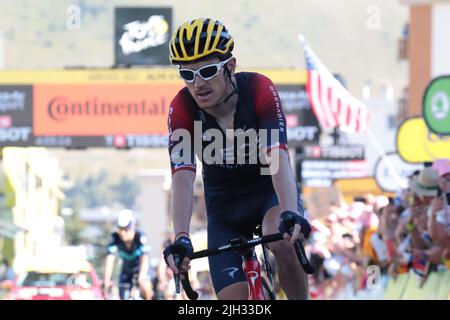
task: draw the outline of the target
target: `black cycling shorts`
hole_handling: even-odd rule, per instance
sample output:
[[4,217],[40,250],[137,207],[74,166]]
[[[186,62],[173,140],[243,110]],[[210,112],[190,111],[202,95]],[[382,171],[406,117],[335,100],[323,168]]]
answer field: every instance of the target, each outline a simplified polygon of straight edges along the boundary
[[[137,280],[139,273],[139,266],[136,266],[138,267],[127,269],[122,269],[119,276],[119,284],[127,284],[132,285],[133,283],[133,277]],[[153,276],[153,273],[151,265],[149,265],[146,277],[149,280],[151,280]]]
[[[251,238],[257,226],[262,224],[263,219],[266,213],[272,208],[278,204],[278,199],[273,187],[272,183],[259,187],[257,191],[253,190],[251,194],[243,194],[229,203],[213,208],[208,208],[208,248],[224,245],[229,240],[242,236]],[[242,269],[242,256],[238,253],[228,252],[221,254],[209,257],[209,265],[212,282],[215,292],[217,293],[224,288],[235,283],[246,281],[246,277]],[[298,203],[300,209],[301,207],[301,201],[300,194],[298,191]]]

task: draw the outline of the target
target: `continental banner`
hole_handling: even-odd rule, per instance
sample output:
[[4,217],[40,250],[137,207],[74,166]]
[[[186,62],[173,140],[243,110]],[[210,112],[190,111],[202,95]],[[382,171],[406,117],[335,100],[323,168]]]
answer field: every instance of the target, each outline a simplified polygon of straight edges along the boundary
[[137,134],[165,134],[167,130],[167,119],[170,99],[176,95],[180,89],[179,85],[161,84],[150,85],[138,84],[132,85],[128,84],[82,85],[51,85],[43,84],[34,86],[34,135],[54,135],[87,136]]
[[[0,146],[35,146],[77,148],[94,147],[114,147],[119,148],[142,147],[165,147],[167,143],[167,120],[169,105],[173,98],[185,84],[180,80],[176,67],[164,68],[154,68],[64,70],[42,71],[0,71]],[[270,69],[272,70],[248,70],[261,73],[271,78],[280,93],[281,101],[289,120],[288,138],[290,144],[303,143],[317,143],[320,130],[307,102],[304,90],[306,74],[301,70]]]

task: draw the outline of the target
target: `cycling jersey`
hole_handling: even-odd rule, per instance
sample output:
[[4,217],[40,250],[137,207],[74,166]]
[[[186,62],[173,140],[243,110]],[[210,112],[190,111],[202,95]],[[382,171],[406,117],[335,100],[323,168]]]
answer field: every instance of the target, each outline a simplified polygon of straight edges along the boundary
[[149,253],[150,249],[147,238],[141,231],[136,230],[135,235],[132,241],[131,247],[128,249],[124,241],[123,242],[117,232],[112,233],[111,240],[107,247],[108,254],[118,255],[123,261],[121,273],[124,274],[133,274],[139,272],[140,264],[140,259],[142,255]]
[[[231,145],[235,148],[227,148],[227,136],[214,117],[201,110],[192,97],[187,88],[183,88],[173,100],[169,112],[168,124],[169,130],[169,152],[171,161],[172,175],[180,170],[196,171],[195,154],[202,160],[205,199],[208,218],[208,248],[223,245],[229,240],[240,236],[251,237],[257,225],[261,224],[265,215],[270,209],[278,204],[278,199],[272,183],[271,175],[261,175],[261,169],[267,167],[258,156],[256,163],[250,161],[251,150],[241,140],[241,146],[236,138]],[[234,130],[268,129],[266,138],[261,136],[253,143],[259,146],[264,153],[276,147],[287,151],[286,121],[281,106],[280,99],[271,80],[258,73],[243,72],[235,74],[238,93],[238,100],[234,117]],[[223,254],[209,257],[210,272],[214,288],[216,292],[234,283],[245,281],[246,278],[241,267],[242,259],[239,253],[230,252]],[[244,149],[245,163],[235,163],[237,161],[207,162],[203,152],[207,151],[211,142],[217,138],[221,140],[224,148],[218,151],[221,159],[236,159]],[[177,138],[176,129],[184,129],[190,134],[189,144]],[[216,129],[221,135],[210,138],[210,129]],[[303,213],[299,191],[298,202],[299,212]],[[181,143],[190,148],[186,151],[179,147]],[[271,129],[277,130],[278,138],[272,134]],[[201,131],[197,128],[201,122]],[[186,158],[186,152],[191,156]],[[247,140],[248,145],[253,142]],[[197,126],[193,123],[197,120]]]
[[[252,152],[251,146],[259,146],[258,151],[269,152],[274,146],[287,151],[286,121],[281,106],[280,99],[273,84],[270,79],[258,73],[243,72],[235,74],[238,91],[238,100],[234,118],[234,130],[242,129],[245,133],[252,129],[259,134],[261,128],[267,130],[255,140],[247,140],[239,142],[236,134],[233,141],[229,140],[213,116],[200,109],[186,87],[182,89],[173,100],[170,107],[168,120],[169,134],[169,151],[171,162],[172,173],[182,170],[196,171],[195,153],[202,160],[204,188],[208,214],[215,211],[214,209],[230,201],[238,195],[245,194],[271,182],[271,176],[261,174],[261,169],[267,167],[258,155],[255,162],[251,162]],[[205,161],[205,154],[211,141],[215,142],[216,137],[210,133],[211,129],[221,133],[220,138],[223,146],[219,151],[219,158],[224,160],[213,163]],[[179,144],[184,142],[182,138],[177,141],[175,133],[177,129],[185,129],[190,135],[191,139],[188,150],[184,149],[178,151]],[[195,130],[194,121],[201,125],[201,136],[199,130]],[[237,163],[237,158],[244,156],[245,163]],[[188,159],[182,158],[187,152],[191,155]],[[272,128],[278,132],[278,139],[271,130]],[[200,148],[195,147],[199,138],[200,140]],[[215,149],[211,155],[217,156]]]

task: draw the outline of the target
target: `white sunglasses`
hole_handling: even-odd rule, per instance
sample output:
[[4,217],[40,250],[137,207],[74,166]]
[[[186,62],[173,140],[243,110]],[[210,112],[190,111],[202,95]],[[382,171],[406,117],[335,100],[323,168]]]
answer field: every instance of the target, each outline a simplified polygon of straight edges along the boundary
[[180,70],[179,68],[179,73],[182,79],[187,82],[191,83],[195,81],[195,77],[196,75],[200,76],[203,80],[207,81],[213,78],[219,74],[220,70],[231,58],[231,57],[226,60],[219,62],[219,63],[207,65],[197,70],[185,69],[181,68]]

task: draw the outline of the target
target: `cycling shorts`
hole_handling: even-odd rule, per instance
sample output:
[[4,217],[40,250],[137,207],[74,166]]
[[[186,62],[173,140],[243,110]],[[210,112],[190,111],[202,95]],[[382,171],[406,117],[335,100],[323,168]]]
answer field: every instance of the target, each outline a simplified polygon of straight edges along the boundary
[[[226,244],[228,240],[243,236],[251,239],[257,226],[262,224],[265,214],[272,208],[278,205],[278,199],[273,187],[272,182],[261,187],[255,192],[234,199],[230,203],[215,208],[215,212],[208,212],[208,248],[217,247]],[[209,257],[209,265],[212,282],[215,292],[217,293],[224,288],[235,283],[246,281],[246,277],[242,269],[242,257],[239,253],[227,252],[221,254]],[[298,191],[298,204],[300,212],[301,204],[300,194]]]
[[[132,285],[133,283],[133,278],[137,278],[135,279],[137,280],[139,273],[139,268],[135,268],[131,269],[122,269],[121,272],[119,276],[119,284],[127,284]],[[151,280],[153,276],[153,272],[150,265],[149,265],[148,270],[146,277],[147,280]]]

